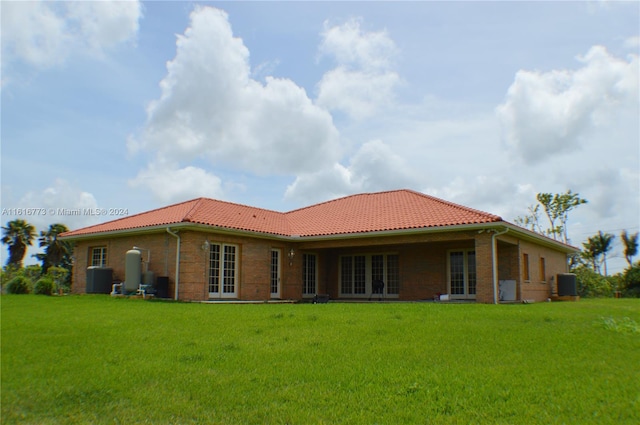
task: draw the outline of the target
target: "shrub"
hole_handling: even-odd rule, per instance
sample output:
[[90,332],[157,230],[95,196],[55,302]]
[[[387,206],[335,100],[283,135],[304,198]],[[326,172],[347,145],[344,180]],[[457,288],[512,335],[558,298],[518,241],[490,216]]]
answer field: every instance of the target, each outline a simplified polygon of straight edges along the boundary
[[42,270],[41,266],[36,264],[26,266],[20,270],[21,275],[22,274],[29,279],[32,283],[38,280],[39,278],[42,274]]
[[6,265],[2,270],[0,276],[0,282],[3,288],[4,288],[7,283],[15,277],[21,274],[21,269],[18,267],[14,265]]
[[51,277],[47,276],[43,276],[35,283],[34,292],[35,294],[46,295],[53,295],[56,290],[56,284]]
[[6,285],[6,289],[7,293],[14,294],[26,294],[30,293],[31,281],[26,277],[22,275],[17,275],[9,281]]
[[56,284],[56,288],[60,288],[68,292],[69,288],[68,283],[69,270],[65,268],[52,266],[48,270],[46,276],[50,278]]
[[585,298],[602,297],[609,297],[613,295],[613,287],[611,282],[605,277],[585,266],[582,265],[573,270],[577,277],[578,295]]
[[624,287],[623,292],[625,297],[631,297],[640,298],[640,262],[635,262],[633,266],[625,270],[622,278]]

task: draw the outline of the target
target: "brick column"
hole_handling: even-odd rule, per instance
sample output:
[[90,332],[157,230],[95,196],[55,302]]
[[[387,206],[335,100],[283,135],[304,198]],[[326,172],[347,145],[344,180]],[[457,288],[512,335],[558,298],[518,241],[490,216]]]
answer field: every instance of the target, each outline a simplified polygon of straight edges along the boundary
[[492,247],[492,234],[488,232],[484,232],[476,235],[475,240],[476,270],[476,301],[480,303],[493,303],[493,270]]

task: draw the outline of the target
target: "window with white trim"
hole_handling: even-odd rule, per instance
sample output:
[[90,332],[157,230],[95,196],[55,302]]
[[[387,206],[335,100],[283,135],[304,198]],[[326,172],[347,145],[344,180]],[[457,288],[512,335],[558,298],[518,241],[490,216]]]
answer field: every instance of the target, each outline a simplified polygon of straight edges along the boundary
[[448,259],[449,277],[449,293],[453,298],[472,299],[476,297],[477,276],[476,269],[476,257],[474,249],[463,249],[461,250],[453,250],[449,251]]
[[91,257],[90,266],[101,267],[106,267],[107,263],[107,247],[92,247],[91,250]]
[[210,246],[209,271],[209,296],[214,298],[223,297],[237,297],[237,270],[238,264],[237,255],[238,249],[236,245],[211,243]]

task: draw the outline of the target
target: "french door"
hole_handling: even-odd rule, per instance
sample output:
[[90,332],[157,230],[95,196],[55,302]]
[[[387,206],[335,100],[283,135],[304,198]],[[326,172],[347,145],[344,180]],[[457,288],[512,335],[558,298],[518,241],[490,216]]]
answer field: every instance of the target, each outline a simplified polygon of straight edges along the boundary
[[317,256],[314,254],[308,254],[304,253],[302,257],[303,262],[302,267],[302,292],[303,296],[308,297],[317,294],[317,281],[318,277],[317,270]]
[[209,271],[209,298],[237,298],[238,274],[238,247],[235,245],[211,243],[210,246]]
[[281,298],[281,249],[272,249],[271,252],[270,280],[270,294],[271,298]]
[[449,293],[452,299],[476,299],[476,258],[474,249],[469,250],[458,250],[450,251],[448,259],[449,265]]
[[[384,296],[397,297],[399,293],[399,256],[396,254],[364,254],[360,255],[348,255],[340,257],[339,269],[340,283],[339,281],[340,296],[351,298],[360,298],[369,297],[377,295]],[[378,284],[382,284],[381,288]]]

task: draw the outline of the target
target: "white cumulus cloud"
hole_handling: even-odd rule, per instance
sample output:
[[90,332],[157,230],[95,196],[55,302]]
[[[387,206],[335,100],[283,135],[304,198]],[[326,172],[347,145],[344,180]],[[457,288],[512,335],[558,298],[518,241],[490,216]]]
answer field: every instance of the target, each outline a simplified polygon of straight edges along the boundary
[[505,102],[496,109],[502,124],[506,144],[527,163],[536,163],[556,154],[582,148],[585,136],[595,128],[606,125],[618,115],[638,106],[638,55],[629,55],[628,60],[617,58],[608,53],[604,47],[594,45],[585,56],[577,58],[584,65],[577,70],[557,70],[542,72],[521,70],[516,75],[515,80],[507,92]]
[[352,18],[342,25],[332,26],[326,20],[324,26],[323,39],[318,51],[323,55],[334,56],[338,63],[360,68],[385,70],[390,68],[397,53],[397,47],[386,31],[372,32],[366,32],[361,29],[362,19]]
[[81,2],[10,1],[2,3],[2,47],[3,63],[19,60],[37,68],[47,68],[64,62],[71,52],[84,52],[95,55],[102,55],[105,50],[135,38],[139,27],[139,20],[142,16],[142,4],[138,1],[93,1]]
[[330,27],[325,21],[325,29],[319,51],[321,56],[335,57],[337,67],[324,74],[317,87],[318,92],[317,103],[331,110],[340,111],[355,119],[364,119],[374,115],[380,108],[393,101],[394,90],[400,81],[399,75],[393,71],[394,58],[398,53],[397,47],[386,31],[374,32],[364,32],[361,27],[361,19],[352,19],[342,25]]
[[77,25],[84,43],[92,52],[101,53],[103,49],[113,47],[120,43],[127,42],[135,37],[139,29],[139,21],[142,17],[142,7],[141,2],[137,1],[96,1],[70,2],[67,6],[68,10],[67,19]]
[[130,181],[130,186],[149,188],[152,192],[155,199],[165,204],[173,203],[199,197],[221,198],[223,196],[222,183],[220,178],[198,167],[190,166],[179,168],[171,164],[165,164],[151,163],[148,167],[140,172],[135,179]]
[[420,181],[419,174],[400,156],[388,145],[379,140],[373,140],[363,144],[351,158],[347,167],[337,163],[331,167],[312,173],[301,174],[296,179],[286,190],[285,198],[301,200],[307,203],[312,203],[345,195],[362,192],[370,192],[417,187]]
[[34,208],[42,212],[28,217],[22,217],[35,226],[39,231],[47,229],[50,224],[59,223],[65,224],[70,229],[79,228],[97,223],[102,217],[88,213],[87,211],[94,210],[100,206],[92,193],[84,191],[64,179],[56,179],[52,185],[40,191],[29,191],[20,199],[17,205],[26,208]]
[[[202,159],[211,164],[260,175],[277,174],[284,175],[317,170],[334,163],[340,155],[338,133],[328,112],[314,104],[303,89],[290,80],[266,77],[264,84],[252,78],[248,50],[241,39],[234,36],[226,12],[210,7],[196,7],[190,17],[190,24],[184,34],[178,36],[176,56],[167,65],[167,74],[160,84],[162,92],[160,98],[151,102],[147,108],[147,122],[140,133],[129,138],[129,147],[131,152],[151,152],[154,156],[154,163],[170,165],[179,170],[180,164]],[[144,182],[156,193],[164,192],[162,180],[148,178],[156,166],[152,164],[148,170],[142,171],[135,181]],[[190,182],[197,185],[196,176],[204,177],[212,187],[221,185],[215,178],[187,167]],[[193,193],[186,183],[181,185],[186,193]]]

